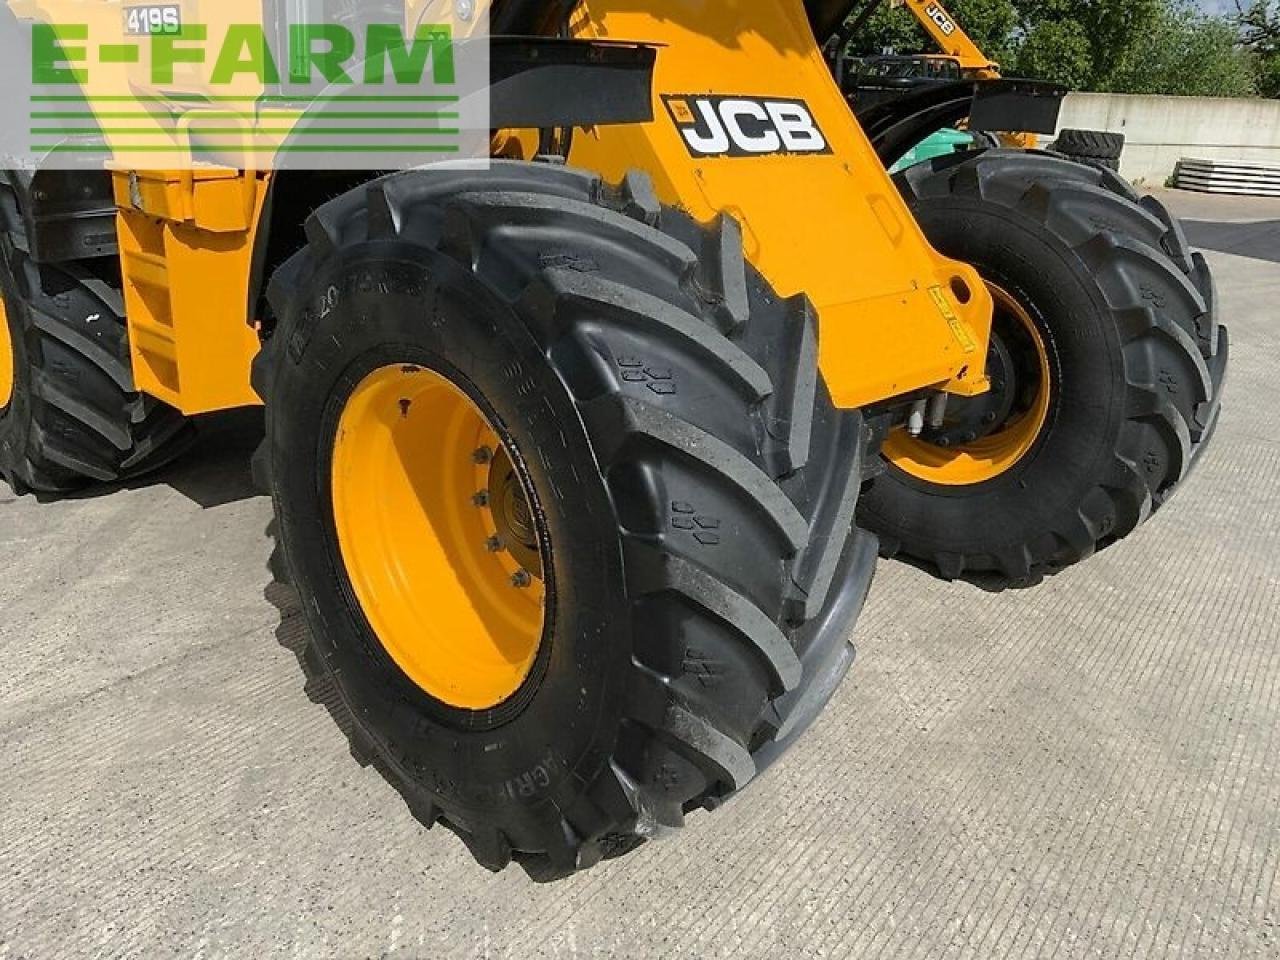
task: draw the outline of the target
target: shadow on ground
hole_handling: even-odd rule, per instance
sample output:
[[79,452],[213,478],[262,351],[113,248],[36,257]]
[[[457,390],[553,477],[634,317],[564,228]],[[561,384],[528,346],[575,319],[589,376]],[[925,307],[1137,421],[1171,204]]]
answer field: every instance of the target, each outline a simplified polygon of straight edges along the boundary
[[93,499],[109,496],[122,489],[137,490],[167,485],[205,510],[249,499],[261,495],[251,480],[250,458],[264,436],[263,414],[260,408],[247,408],[202,416],[196,420],[196,437],[190,448],[173,462],[159,471],[118,484],[94,486],[67,496],[40,498],[49,500],[70,499]]
[[1183,221],[1189,242],[1197,248],[1273,262],[1280,263],[1280,219],[1245,223],[1225,223],[1202,221]]

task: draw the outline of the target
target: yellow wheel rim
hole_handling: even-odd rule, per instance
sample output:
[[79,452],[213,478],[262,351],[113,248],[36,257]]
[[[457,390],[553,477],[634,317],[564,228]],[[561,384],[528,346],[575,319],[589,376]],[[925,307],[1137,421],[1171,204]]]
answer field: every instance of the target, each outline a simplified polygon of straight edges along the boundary
[[7,311],[2,297],[0,297],[0,410],[6,409],[12,398],[15,380],[15,360],[12,341],[8,323]]
[[1052,394],[1051,364],[1044,338],[1027,310],[1011,294],[994,284],[988,283],[996,305],[996,328],[1004,327],[1029,339],[1038,360],[1034,396],[1015,410],[1008,420],[991,433],[971,443],[945,448],[922,439],[911,437],[903,427],[892,431],[885,441],[883,453],[893,466],[918,479],[943,486],[965,486],[979,484],[999,477],[1020,463],[1034,447],[1049,419]]
[[374,370],[355,388],[340,417],[331,465],[333,510],[341,555],[357,598],[379,642],[402,671],[427,694],[452,707],[471,710],[491,709],[511,698],[529,677],[542,643],[546,598],[537,525],[528,504],[532,501],[492,423],[468,395],[440,374],[413,365],[393,365]]

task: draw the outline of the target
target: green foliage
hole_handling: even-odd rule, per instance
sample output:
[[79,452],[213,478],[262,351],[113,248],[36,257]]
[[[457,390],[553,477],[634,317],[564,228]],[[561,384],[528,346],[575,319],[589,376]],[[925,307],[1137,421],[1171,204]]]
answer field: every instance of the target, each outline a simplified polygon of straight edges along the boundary
[[1174,94],[1190,96],[1248,97],[1257,93],[1255,61],[1239,44],[1239,34],[1232,24],[1223,19],[1206,17],[1187,7],[1171,6],[1160,13],[1153,32],[1139,38],[1102,88],[1117,92],[1143,94]]
[[1009,71],[1015,75],[1058,82],[1074,90],[1097,89],[1096,70],[1093,59],[1091,40],[1086,27],[1080,23],[1068,20],[1053,20],[1039,23],[1025,33],[1014,60],[1009,65]]
[[1132,57],[1136,46],[1159,29],[1161,16],[1167,6],[1166,0],[1016,0],[1023,37],[1014,66],[1016,73],[1065,83],[1077,89],[1112,90],[1114,76]]
[[[986,54],[1002,64],[1005,74],[1056,81],[1077,90],[1129,93],[1217,96],[1280,95],[1280,0],[1241,0],[1240,18],[1212,17],[1199,12],[1188,0],[952,0],[947,6]],[[891,10],[886,1],[851,45],[851,53],[868,54],[891,48],[900,53],[933,52],[933,44],[908,10]]]
[[1265,97],[1280,99],[1280,54],[1272,54],[1259,59],[1257,71],[1257,85],[1260,94]]
[[1245,47],[1252,53],[1255,59],[1258,91],[1265,97],[1280,98],[1280,0],[1254,0],[1249,4],[1239,3],[1240,11],[1237,19]]

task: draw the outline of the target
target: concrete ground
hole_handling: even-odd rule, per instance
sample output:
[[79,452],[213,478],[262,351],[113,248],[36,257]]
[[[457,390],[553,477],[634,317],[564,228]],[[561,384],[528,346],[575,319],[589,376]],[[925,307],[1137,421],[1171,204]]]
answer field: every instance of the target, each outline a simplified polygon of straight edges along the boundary
[[1232,382],[1217,445],[1173,505],[1133,538],[1034,590],[993,595],[967,585],[944,585],[905,565],[884,563],[856,637],[860,661],[815,729],[763,780],[717,815],[694,815],[684,835],[552,887],[535,887],[516,868],[494,877],[476,867],[450,832],[421,830],[377,773],[355,766],[328,714],[305,698],[291,644],[300,626],[266,599],[269,502],[252,494],[246,460],[256,432],[252,416],[212,422],[199,451],[150,485],[44,505],[0,491],[0,959],[61,956],[538,957],[1252,957],[1280,957],[1280,517],[1280,273],[1272,248],[1239,246],[1280,208],[1166,194],[1193,221],[1192,236],[1235,254],[1211,254],[1234,337]]

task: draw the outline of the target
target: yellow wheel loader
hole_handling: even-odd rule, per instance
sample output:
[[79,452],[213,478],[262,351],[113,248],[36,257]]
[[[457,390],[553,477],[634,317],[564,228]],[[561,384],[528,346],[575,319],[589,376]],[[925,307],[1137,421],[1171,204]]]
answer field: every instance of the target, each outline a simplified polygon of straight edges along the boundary
[[[236,108],[186,87],[182,69],[129,95],[147,106],[123,126],[111,101],[73,93],[82,124],[33,135],[48,154],[87,153],[80,168],[14,167],[1,185],[0,470],[17,492],[54,493],[151,471],[181,452],[203,413],[265,403],[266,438],[253,469],[274,500],[279,574],[297,590],[310,632],[303,666],[337,688],[354,757],[382,773],[425,825],[446,824],[488,869],[517,862],[538,880],[565,877],[679,827],[691,811],[716,808],[756,779],[816,718],[854,659],[850,639],[880,549],[929,565],[942,575],[1032,581],[1124,538],[1170,498],[1207,445],[1218,415],[1228,344],[1207,266],[1166,211],[1109,173],[1036,152],[979,150],[933,161],[892,180],[883,159],[895,141],[949,122],[938,110],[905,111],[863,131],[821,52],[852,6],[836,0],[497,1],[488,9],[492,78],[488,165],[446,163],[391,172],[165,163],[169,150],[196,149],[201,122],[239,120],[250,138],[312,122],[264,87],[236,91]],[[127,61],[120,35],[207,18],[275,22],[260,0],[209,4],[33,0],[11,4],[14,23],[89,24],[44,34],[69,82],[101,63]],[[386,13],[408,27],[445,20],[439,5],[406,0]],[[136,148],[146,124],[177,116],[177,138]],[[343,4],[305,3],[312,23],[339,23]],[[467,21],[477,4],[442,4]]]

